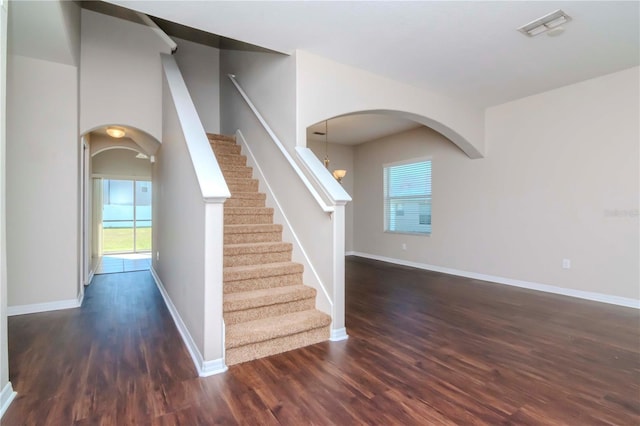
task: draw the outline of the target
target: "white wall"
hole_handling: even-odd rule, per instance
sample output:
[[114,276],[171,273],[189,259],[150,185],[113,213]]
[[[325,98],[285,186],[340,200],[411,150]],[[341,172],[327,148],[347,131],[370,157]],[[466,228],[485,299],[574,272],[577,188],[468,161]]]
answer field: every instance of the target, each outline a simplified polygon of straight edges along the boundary
[[144,131],[158,140],[162,138],[162,77],[159,53],[169,53],[170,49],[149,27],[83,9],[82,14],[82,28],[80,90],[80,129],[83,134],[98,127],[110,124],[128,125]]
[[[355,232],[355,251],[440,267],[631,299],[640,300],[639,246],[639,143],[640,138],[639,69],[634,68],[493,107],[487,111],[487,158],[480,160],[470,160],[443,136],[429,129],[419,129],[357,146],[355,153]],[[383,233],[382,186],[382,164],[421,156],[433,156],[433,234],[427,237]],[[571,259],[571,270],[561,268],[563,258]],[[407,251],[402,251],[401,244],[407,243]]]
[[232,115],[236,112],[224,104],[230,96],[235,96],[236,89],[232,87],[227,74],[235,74],[238,81],[274,132],[289,151],[293,152],[296,145],[296,66],[295,57],[269,53],[221,50],[220,55],[221,68],[220,73],[221,103],[221,129],[224,134],[234,134],[237,129],[233,124],[238,120]]
[[[343,145],[330,143],[329,148],[330,170],[342,169],[347,170],[347,174],[342,180],[343,187],[349,195],[353,196],[354,182],[354,147]],[[345,250],[348,252],[353,250],[353,203],[347,203],[345,207]],[[324,142],[308,141],[306,146],[313,151],[320,161],[323,161],[325,156],[325,146]]]
[[220,100],[219,85],[220,81],[219,70],[219,49],[181,39],[173,38],[178,47],[174,57],[179,67],[204,128],[209,133],[220,133]]
[[305,147],[307,127],[329,118],[350,113],[370,111],[387,111],[404,112],[403,116],[433,128],[446,136],[462,149],[470,158],[481,158],[485,150],[484,133],[484,111],[469,104],[395,81],[303,51],[296,51],[297,69],[297,143]]
[[9,55],[7,78],[7,242],[8,302],[10,306],[69,300],[76,298],[79,264],[79,251],[78,191],[79,173],[78,100],[77,67],[19,56]]
[[110,149],[99,153],[92,157],[92,174],[101,176],[130,178],[151,179],[151,164],[149,159],[140,159],[136,158],[137,152],[127,149]]

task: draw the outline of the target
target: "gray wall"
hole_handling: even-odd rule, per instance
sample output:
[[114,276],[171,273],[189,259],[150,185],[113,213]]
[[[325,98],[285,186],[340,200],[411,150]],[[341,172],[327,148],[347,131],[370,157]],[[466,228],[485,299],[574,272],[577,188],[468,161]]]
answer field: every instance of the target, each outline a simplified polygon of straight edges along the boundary
[[[359,252],[457,270],[633,299],[640,299],[638,206],[640,165],[638,117],[639,69],[634,68],[490,108],[487,112],[488,155],[485,159],[471,160],[443,136],[426,128],[411,131],[357,146],[355,151],[354,220],[354,248]],[[433,156],[433,230],[430,237],[383,233],[383,164],[423,156]],[[564,258],[571,259],[571,269],[561,269]]]
[[170,49],[149,27],[83,9],[82,14],[82,26],[80,96],[81,115],[80,120],[80,131],[84,133],[104,125],[117,124],[131,126],[144,131],[158,140],[162,140],[162,77],[159,53],[169,53]]
[[7,310],[6,250],[6,195],[5,191],[6,151],[6,92],[7,24],[7,14],[8,2],[4,1],[0,5],[0,407],[6,403],[5,398],[10,398],[2,392],[8,392],[12,389],[9,381],[8,366]]
[[184,79],[203,126],[208,133],[220,133],[220,124],[219,57],[220,51],[215,48],[180,39],[174,38],[179,47],[174,56]]
[[153,233],[153,266],[202,355],[204,351],[204,268],[205,206],[200,188],[171,96],[165,82],[164,101],[163,143],[156,155],[156,162],[153,166],[153,228],[159,231]]
[[151,164],[149,159],[140,159],[136,158],[137,152],[126,149],[110,149],[96,154],[92,159],[92,174],[101,176],[137,178],[151,180]]
[[78,286],[79,201],[78,197],[79,161],[77,67],[30,58],[10,55],[8,62],[7,119],[7,226],[8,300],[10,306],[76,299]]
[[228,100],[237,95],[236,89],[232,86],[226,74],[235,74],[238,81],[258,110],[286,148],[292,152],[296,144],[296,66],[295,57],[268,53],[222,50],[220,54],[221,67],[220,74],[221,102],[221,130],[226,134],[234,134],[238,127],[237,111],[228,104]]

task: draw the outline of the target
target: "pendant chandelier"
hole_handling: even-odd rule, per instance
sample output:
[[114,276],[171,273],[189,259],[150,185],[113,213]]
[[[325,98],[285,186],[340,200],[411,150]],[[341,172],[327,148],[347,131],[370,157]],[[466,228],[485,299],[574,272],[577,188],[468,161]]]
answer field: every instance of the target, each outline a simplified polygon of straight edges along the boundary
[[[325,156],[323,162],[326,168],[330,171],[330,162],[328,154],[328,120],[325,120],[325,133],[324,131],[325,139]],[[342,183],[342,179],[347,175],[347,171],[342,169],[337,169],[332,172],[333,177],[340,183]]]

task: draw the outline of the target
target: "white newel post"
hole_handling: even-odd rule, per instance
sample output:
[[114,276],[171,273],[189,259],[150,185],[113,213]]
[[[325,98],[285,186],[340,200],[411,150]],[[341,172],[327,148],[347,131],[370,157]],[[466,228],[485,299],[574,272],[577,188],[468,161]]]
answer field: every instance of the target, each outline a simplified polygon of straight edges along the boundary
[[224,362],[224,333],[223,310],[223,246],[224,216],[224,202],[226,198],[205,201],[205,242],[204,301],[204,347],[202,371],[207,375],[224,372],[227,368]]
[[346,202],[340,202],[335,205],[335,209],[332,215],[333,241],[333,269],[332,274],[333,284],[333,306],[331,332],[330,340],[335,341],[344,340],[348,338],[345,325],[345,206]]

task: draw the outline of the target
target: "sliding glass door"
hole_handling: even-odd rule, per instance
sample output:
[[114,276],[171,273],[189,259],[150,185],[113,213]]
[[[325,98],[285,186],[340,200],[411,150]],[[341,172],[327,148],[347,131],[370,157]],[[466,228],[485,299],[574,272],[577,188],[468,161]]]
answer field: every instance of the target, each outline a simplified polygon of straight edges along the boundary
[[103,200],[102,211],[102,248],[103,253],[126,253],[151,251],[151,181],[146,181],[111,179],[103,179],[102,196]]

